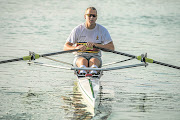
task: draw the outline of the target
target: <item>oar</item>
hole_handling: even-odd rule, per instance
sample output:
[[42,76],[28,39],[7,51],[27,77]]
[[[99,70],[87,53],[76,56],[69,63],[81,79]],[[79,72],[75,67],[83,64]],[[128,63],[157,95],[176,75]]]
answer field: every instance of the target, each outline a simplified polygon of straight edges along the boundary
[[50,56],[60,54],[74,52],[80,50],[78,49],[73,49],[75,50],[61,51],[52,53],[44,54],[41,55],[30,52],[32,53],[28,56],[25,56],[21,58],[12,59],[8,60],[0,61],[0,64],[12,62],[24,60],[34,60],[39,58],[42,57]]
[[139,60],[145,59],[144,60],[144,62],[153,63],[165,66],[177,69],[180,69],[180,67],[178,66],[172,65],[165,63],[153,60],[154,59],[150,59],[146,57],[143,58],[142,56],[136,56],[121,52],[108,49],[100,47],[95,46],[93,47],[99,49],[103,51],[110,52],[121,55],[129,57],[138,59]]

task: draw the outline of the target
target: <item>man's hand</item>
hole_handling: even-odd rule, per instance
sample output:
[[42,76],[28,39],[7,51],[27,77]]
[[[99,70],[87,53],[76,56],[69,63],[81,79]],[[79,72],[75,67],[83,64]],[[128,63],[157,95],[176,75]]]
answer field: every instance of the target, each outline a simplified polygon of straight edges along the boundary
[[75,48],[76,49],[80,49],[81,51],[85,51],[87,47],[83,45],[80,45]]
[[80,49],[82,51],[86,51],[88,49],[92,49],[95,44],[90,42],[89,42],[87,43],[85,44],[87,45],[80,45],[75,48],[76,49]]
[[94,44],[94,43],[87,42],[87,44],[86,44],[88,48],[93,48]]

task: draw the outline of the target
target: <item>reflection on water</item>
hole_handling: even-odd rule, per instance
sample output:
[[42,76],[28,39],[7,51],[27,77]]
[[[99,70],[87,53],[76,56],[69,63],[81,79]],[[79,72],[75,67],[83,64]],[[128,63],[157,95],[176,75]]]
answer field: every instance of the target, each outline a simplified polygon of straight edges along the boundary
[[84,99],[77,85],[77,81],[75,82],[74,83],[73,92],[72,94],[68,94],[68,96],[62,96],[62,98],[65,104],[62,107],[64,110],[66,114],[66,119],[77,120],[77,119],[80,120],[97,119],[106,120],[111,113],[111,109],[109,108],[113,107],[109,104],[107,104],[108,99],[111,99],[109,98],[103,98],[103,95],[109,94],[107,93],[103,93],[103,89],[101,85],[98,97],[96,103],[97,103],[95,109],[90,106]]
[[68,96],[62,96],[63,99],[65,104],[62,106],[65,111],[66,115],[66,118],[69,119],[83,119],[81,120],[86,119],[90,119],[92,118],[94,113],[90,113],[92,112],[88,111],[87,106],[87,104],[83,103],[82,96],[78,88],[77,83],[78,82],[74,82],[73,92],[72,94],[68,94]]

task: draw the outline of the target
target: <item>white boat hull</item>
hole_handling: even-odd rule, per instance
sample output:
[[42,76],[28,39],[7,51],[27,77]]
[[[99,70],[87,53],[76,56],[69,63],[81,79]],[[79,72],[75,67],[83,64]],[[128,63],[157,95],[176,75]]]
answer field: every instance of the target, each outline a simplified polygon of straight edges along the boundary
[[99,90],[99,78],[89,77],[78,77],[78,86],[82,94],[85,99],[89,104],[91,107],[95,108],[95,104],[97,96],[98,96]]

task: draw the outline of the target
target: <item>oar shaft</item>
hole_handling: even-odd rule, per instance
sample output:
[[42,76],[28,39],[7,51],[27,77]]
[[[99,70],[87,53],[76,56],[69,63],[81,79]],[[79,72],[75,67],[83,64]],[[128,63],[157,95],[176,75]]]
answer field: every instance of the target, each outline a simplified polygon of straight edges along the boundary
[[[129,57],[135,58],[139,60],[143,59],[142,58],[142,56],[136,56],[125,53],[120,52],[111,50],[108,49],[95,46],[93,47],[107,52],[111,52],[117,54]],[[178,66],[172,65],[165,63],[153,60],[154,59],[145,58],[145,62],[158,64],[161,65],[173,68],[178,69],[180,69],[180,67]]]
[[180,69],[180,67],[172,65],[165,63],[153,60],[153,64],[154,63],[165,66],[173,68]]
[[78,49],[72,49],[74,50],[63,51],[51,53],[45,54],[40,55],[40,57],[50,56],[60,54],[73,52],[80,50]]
[[63,51],[51,53],[39,55],[38,54],[34,54],[34,57],[30,56],[32,55],[21,57],[23,58],[12,59],[8,60],[0,61],[0,64],[12,62],[24,60],[28,60],[37,59],[40,57],[42,57],[54,55],[66,53],[74,52],[80,50],[78,49],[75,49],[71,50]]
[[13,62],[23,60],[23,58],[18,58],[16,59],[12,59],[8,60],[0,61],[0,64],[11,62]]
[[111,52],[117,54],[129,57],[136,58],[136,56],[125,53],[121,52],[108,49],[100,47],[95,46],[93,47],[107,52]]

